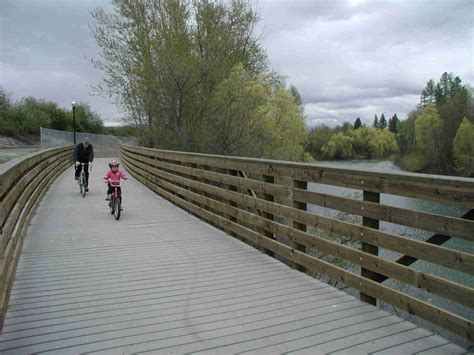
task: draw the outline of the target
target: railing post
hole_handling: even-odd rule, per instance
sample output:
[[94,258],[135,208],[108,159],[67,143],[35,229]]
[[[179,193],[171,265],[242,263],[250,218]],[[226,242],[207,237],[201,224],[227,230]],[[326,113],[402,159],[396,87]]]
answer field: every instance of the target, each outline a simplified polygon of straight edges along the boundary
[[[363,190],[363,200],[369,202],[380,203],[380,193],[373,192]],[[366,217],[363,217],[363,226],[369,227],[375,229],[379,229],[379,220],[374,219]],[[375,255],[378,255],[378,247],[367,243],[362,243],[361,248],[362,251]],[[380,275],[374,272],[364,268],[361,268],[361,276],[365,277],[372,280],[377,280]],[[360,299],[363,301],[373,305],[377,305],[377,299],[369,295],[360,292]]]
[[[274,177],[269,175],[262,175],[262,181],[266,183],[270,183],[273,184],[274,182]],[[275,239],[274,233],[265,229],[264,229],[260,232],[266,237],[271,239]],[[273,214],[262,211],[262,217],[268,220],[272,221],[274,220],[274,216]],[[266,201],[274,202],[274,197],[273,195],[264,193],[262,198]],[[275,254],[271,251],[266,249],[264,250],[266,254],[273,257],[274,255]]]
[[[229,175],[234,176],[238,176],[238,171],[236,170],[229,169],[228,171]],[[235,186],[231,185],[230,187],[229,185],[229,190],[233,192],[237,192],[238,190],[237,186]],[[228,201],[229,205],[236,208],[238,207],[236,202],[232,201]],[[229,216],[229,220],[235,223],[239,223],[238,222],[237,218],[231,216],[230,218]],[[241,240],[240,236],[233,232],[230,232],[230,235],[237,238]]]
[[[307,188],[307,182],[305,181],[297,180],[293,180],[293,188],[303,189],[306,190]],[[305,211],[307,210],[307,204],[302,202],[296,201],[293,198],[293,208]],[[300,222],[293,221],[293,228],[298,230],[305,231],[307,230],[307,226],[304,224],[298,223]],[[293,246],[293,248],[299,251],[306,253],[306,248],[305,246],[295,242],[292,242]],[[300,271],[305,272],[306,270],[303,266],[299,265],[294,265],[295,268]]]

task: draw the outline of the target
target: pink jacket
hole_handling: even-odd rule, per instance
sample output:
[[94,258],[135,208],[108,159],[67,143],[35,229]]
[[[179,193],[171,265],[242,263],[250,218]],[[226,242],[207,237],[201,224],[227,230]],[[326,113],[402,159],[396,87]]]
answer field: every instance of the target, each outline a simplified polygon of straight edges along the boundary
[[119,170],[116,171],[118,172],[114,172],[111,170],[109,170],[103,177],[106,182],[110,179],[113,185],[118,184],[120,183],[120,179],[126,179],[128,178],[125,173]]

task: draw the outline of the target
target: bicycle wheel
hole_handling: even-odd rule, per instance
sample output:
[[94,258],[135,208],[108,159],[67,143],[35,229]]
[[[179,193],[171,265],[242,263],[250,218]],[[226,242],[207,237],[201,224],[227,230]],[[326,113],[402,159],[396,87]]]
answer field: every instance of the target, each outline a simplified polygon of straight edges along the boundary
[[112,195],[109,202],[110,213],[113,215],[115,211],[115,199]]
[[121,200],[120,198],[116,198],[115,203],[115,208],[114,215],[116,220],[119,220],[121,213]]
[[85,188],[84,189],[83,180],[82,172],[79,177],[79,181],[78,181],[80,193],[82,195]]
[[86,184],[85,175],[82,171],[81,176],[81,180],[80,178],[81,184],[80,182],[81,188],[81,193],[83,197],[84,198],[86,194]]

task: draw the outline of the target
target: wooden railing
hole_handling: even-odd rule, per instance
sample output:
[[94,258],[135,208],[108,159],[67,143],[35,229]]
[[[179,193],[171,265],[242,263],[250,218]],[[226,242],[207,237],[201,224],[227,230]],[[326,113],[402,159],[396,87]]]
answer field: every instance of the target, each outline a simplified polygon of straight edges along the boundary
[[3,324],[9,297],[23,243],[23,239],[29,223],[42,197],[52,183],[66,168],[72,164],[72,146],[45,150],[19,160],[12,161],[0,166],[0,251],[1,255],[0,264],[0,330]]
[[[456,282],[432,272],[432,265],[464,275],[470,280],[474,274],[474,255],[470,252],[440,245],[453,237],[469,243],[474,242],[474,179],[404,173],[381,173],[332,168],[309,164],[165,151],[134,147],[121,146],[121,159],[127,169],[135,178],[160,195],[197,216],[264,251],[307,273],[324,275],[332,280],[359,291],[363,300],[374,303],[378,300],[437,325],[470,341],[474,340],[472,322],[462,311],[456,312],[430,299],[442,299],[471,311],[474,307],[474,292],[472,282]],[[408,197],[459,206],[464,209],[464,216],[457,217],[414,210],[379,203],[381,193]],[[360,190],[364,200],[308,191],[308,183],[326,184]],[[421,240],[379,230],[379,220],[431,232],[433,236]],[[306,207],[311,204],[359,216],[361,223],[346,221],[314,213]],[[419,259],[430,264],[429,273],[409,266]],[[330,256],[347,264],[329,263],[321,254]],[[395,259],[379,254],[379,248],[397,255]],[[354,243],[339,243],[327,234],[336,235],[343,240]],[[418,291],[407,294],[406,289]],[[341,267],[348,264],[353,267]]]

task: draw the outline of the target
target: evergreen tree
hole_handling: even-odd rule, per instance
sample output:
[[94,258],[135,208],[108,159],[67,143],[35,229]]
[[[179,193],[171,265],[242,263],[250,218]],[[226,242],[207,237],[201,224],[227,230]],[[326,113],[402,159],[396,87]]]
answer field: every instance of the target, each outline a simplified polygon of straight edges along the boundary
[[360,118],[357,118],[354,123],[354,130],[358,129],[358,128],[362,127],[362,123]]
[[374,128],[378,128],[379,126],[379,121],[376,113],[374,117],[373,126]]
[[396,114],[395,114],[389,119],[388,124],[388,128],[390,132],[394,133],[398,133],[399,125],[399,120]]
[[381,117],[379,121],[379,127],[377,128],[384,129],[387,127],[387,122],[385,117],[383,113],[382,113]]
[[423,89],[420,101],[421,106],[424,107],[429,103],[435,103],[435,89],[436,91],[435,84],[432,78],[427,83],[425,89]]

